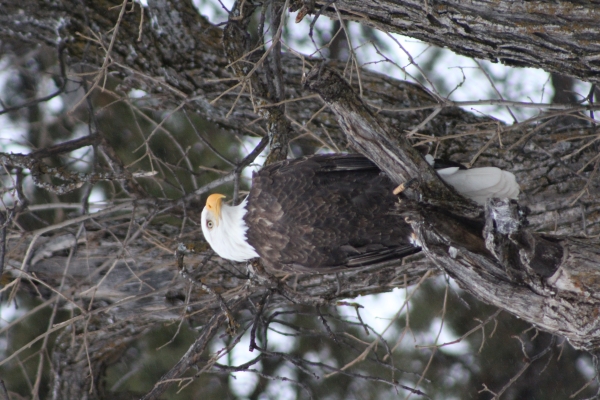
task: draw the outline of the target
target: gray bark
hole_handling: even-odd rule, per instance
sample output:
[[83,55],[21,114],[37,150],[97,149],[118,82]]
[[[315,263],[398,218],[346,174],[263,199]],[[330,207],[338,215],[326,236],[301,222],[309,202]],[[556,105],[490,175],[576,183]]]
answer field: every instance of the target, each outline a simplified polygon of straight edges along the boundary
[[[118,32],[113,29],[119,17],[120,2],[7,0],[0,16],[0,41],[16,55],[41,43],[61,49],[71,72],[100,71],[110,46],[110,72],[123,80],[119,89],[139,88],[162,97],[160,109],[167,110],[181,105],[229,130],[247,134],[249,122],[261,117],[272,144],[285,148],[286,137],[297,134],[287,118],[306,123],[325,104],[330,106],[313,119],[309,129],[325,141],[329,136],[343,149],[350,144],[370,157],[398,182],[417,176],[428,206],[409,201],[407,210],[428,259],[420,255],[402,265],[390,265],[332,275],[302,275],[284,282],[249,280],[244,266],[207,257],[204,244],[198,244],[198,254],[186,256],[185,263],[194,279],[218,291],[233,312],[259,302],[266,290],[277,289],[268,306],[277,307],[290,302],[318,305],[363,294],[378,293],[413,283],[435,264],[455,278],[467,291],[548,331],[568,337],[574,345],[594,351],[598,345],[597,309],[600,292],[597,287],[598,243],[591,237],[600,233],[600,206],[595,168],[583,168],[596,155],[591,147],[569,156],[594,129],[584,125],[560,130],[554,124],[506,126],[488,118],[475,116],[430,95],[419,86],[362,70],[362,98],[345,82],[312,81],[338,75],[314,72],[307,82],[321,98],[289,103],[285,107],[264,107],[284,98],[298,98],[311,93],[303,87],[304,68],[300,61],[288,54],[276,55],[270,73],[260,69],[249,79],[257,99],[232,88],[250,71],[226,66],[249,51],[249,44],[239,38],[247,34],[243,18],[239,20],[241,36],[225,35],[221,29],[211,25],[186,1],[150,1],[139,31],[142,10],[136,5],[120,19]],[[4,269],[20,279],[22,289],[38,290],[61,307],[75,305],[79,314],[65,326],[72,330],[62,334],[53,357],[53,398],[97,398],[103,395],[90,379],[88,357],[96,374],[129,343],[155,323],[184,316],[187,310],[194,310],[193,323],[206,324],[201,339],[168,377],[177,377],[195,361],[193,351],[200,351],[226,317],[215,295],[179,276],[173,254],[179,242],[196,243],[201,236],[199,228],[187,226],[183,233],[168,225],[152,224],[157,214],[191,215],[198,220],[199,208],[193,201],[205,188],[178,201],[150,199],[122,167],[107,142],[99,143],[132,199],[122,205],[32,233],[8,232]],[[403,33],[468,55],[517,65],[535,67],[596,82],[600,73],[597,39],[598,4],[555,2],[514,3],[454,2],[337,2],[341,15],[386,31]],[[520,201],[530,208],[527,228],[511,213],[506,220],[513,230],[497,232],[496,206],[490,204],[486,215],[442,184],[404,138],[404,133],[418,126],[439,108],[439,113],[419,130],[440,140],[439,154],[465,163],[484,146],[489,146],[477,161],[481,165],[494,165],[514,171],[524,191]],[[95,332],[70,347],[71,334],[82,334],[91,321],[97,324]],[[445,135],[472,132],[468,140],[441,140]],[[539,254],[546,248],[562,256],[540,261]],[[456,213],[448,220],[438,207],[450,204]],[[282,78],[278,89],[269,92],[268,77]],[[458,216],[477,221],[478,235]],[[332,61],[322,72],[344,67]],[[148,398],[160,396],[160,386]],[[256,62],[263,53],[257,52],[251,60]],[[103,47],[88,38],[97,36]],[[334,17],[331,7],[323,13]],[[500,149],[496,133],[505,145]],[[435,218],[423,218],[429,211]]]
[[[600,324],[596,317],[599,305],[600,241],[594,237],[547,236],[533,233],[524,226],[523,211],[505,201],[490,200],[486,206],[485,231],[480,231],[485,219],[476,218],[472,208],[462,206],[466,201],[458,196],[452,197],[445,195],[443,184],[433,185],[426,180],[431,177],[441,182],[435,175],[422,173],[418,177],[427,188],[414,197],[422,201],[402,201],[397,212],[405,214],[425,254],[452,277],[466,290],[487,303],[496,305],[547,331],[567,337],[575,347],[595,351],[600,343]],[[315,67],[307,77],[308,86],[320,94],[336,115],[341,126],[358,149],[367,154],[390,176],[399,183],[415,176],[411,171],[427,170],[418,158],[403,154],[412,150],[405,142],[397,140],[391,145],[392,137],[381,128],[383,122],[369,110],[341,77],[327,68]]]
[[[596,2],[546,1],[518,2],[508,0],[491,3],[484,1],[376,1],[342,1],[335,2],[344,19],[355,21],[389,32],[394,32],[413,37],[441,47],[446,47],[462,55],[518,67],[535,67],[592,82],[599,82],[600,60],[600,32],[597,27],[597,22],[600,17],[600,5]],[[331,9],[324,14],[337,19],[336,13]]]

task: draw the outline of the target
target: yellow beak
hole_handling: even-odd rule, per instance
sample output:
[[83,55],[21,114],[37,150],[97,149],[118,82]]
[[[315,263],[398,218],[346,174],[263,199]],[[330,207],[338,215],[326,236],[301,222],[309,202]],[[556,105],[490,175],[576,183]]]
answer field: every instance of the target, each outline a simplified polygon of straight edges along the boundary
[[221,211],[222,199],[227,196],[220,194],[216,193],[211,195],[207,199],[206,204],[206,208],[214,214],[215,218],[215,223],[218,227],[219,220],[221,217]]

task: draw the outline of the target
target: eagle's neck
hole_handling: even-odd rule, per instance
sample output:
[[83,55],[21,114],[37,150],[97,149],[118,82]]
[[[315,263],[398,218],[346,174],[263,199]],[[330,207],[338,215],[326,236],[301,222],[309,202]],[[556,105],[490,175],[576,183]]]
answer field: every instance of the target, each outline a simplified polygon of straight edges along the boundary
[[259,256],[255,250],[247,241],[246,233],[248,228],[245,222],[244,217],[247,211],[247,197],[238,206],[231,206],[223,204],[221,210],[221,220],[220,218],[218,229],[213,230],[213,236],[211,246],[221,257],[235,261],[242,262]]

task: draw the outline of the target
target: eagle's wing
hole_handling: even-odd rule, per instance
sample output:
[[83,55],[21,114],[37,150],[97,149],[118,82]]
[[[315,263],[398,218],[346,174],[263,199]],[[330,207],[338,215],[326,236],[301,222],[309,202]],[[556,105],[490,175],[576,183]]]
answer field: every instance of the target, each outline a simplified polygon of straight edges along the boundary
[[272,164],[263,168],[262,172],[276,171],[281,174],[290,173],[296,173],[302,170],[310,170],[316,173],[336,172],[347,171],[359,171],[363,170],[374,171],[380,171],[378,167],[371,160],[360,154],[327,154],[325,155],[308,156]]
[[357,267],[377,264],[391,260],[397,260],[416,253],[420,251],[420,247],[416,247],[411,244],[407,244],[390,249],[384,248],[375,250],[375,249],[354,255],[348,257],[347,267]]
[[414,253],[419,250],[409,243],[411,228],[395,211],[396,198],[392,193],[394,185],[371,161],[361,155],[330,154],[285,161],[267,166],[253,176],[253,184],[248,200],[247,213],[244,218],[248,227],[247,238],[266,264],[274,268],[312,270],[330,270],[353,266],[368,265]]

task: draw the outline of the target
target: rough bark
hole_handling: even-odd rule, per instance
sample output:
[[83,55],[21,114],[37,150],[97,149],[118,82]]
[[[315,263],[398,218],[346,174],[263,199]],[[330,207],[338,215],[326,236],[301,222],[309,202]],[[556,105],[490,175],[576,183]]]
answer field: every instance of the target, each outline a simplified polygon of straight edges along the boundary
[[[600,82],[600,33],[597,28],[597,22],[600,17],[600,6],[597,2],[545,1],[516,2],[508,0],[491,3],[484,1],[376,1],[348,1],[342,0],[335,3],[343,18],[365,24],[386,32],[394,32],[413,37],[441,47],[446,47],[459,54],[518,67],[533,67],[571,76],[590,82]],[[324,14],[337,19],[335,11],[330,8]]]
[[[400,204],[398,212],[405,213],[425,254],[459,283],[463,288],[482,300],[503,308],[546,331],[567,337],[574,346],[595,352],[600,342],[600,325],[596,316],[600,311],[599,293],[600,271],[599,265],[600,241],[596,238],[572,238],[568,235],[545,236],[533,233],[525,227],[523,212],[505,201],[490,201],[487,206],[484,231],[484,218],[475,218],[472,211],[464,207],[459,196],[453,197],[444,196],[444,191],[423,180],[428,187],[417,198],[423,200],[418,202],[406,201]],[[345,81],[333,71],[322,67],[315,67],[307,77],[308,85],[324,99],[336,115],[342,128],[357,147],[400,183],[418,175],[411,175],[410,171],[420,171],[422,161],[408,155],[412,150],[406,142],[396,141],[393,146],[386,146],[394,139],[381,128],[383,122],[368,109]],[[434,196],[436,206],[425,205]],[[442,180],[431,174],[434,179]]]
[[[331,140],[344,150],[349,142],[371,157],[398,182],[417,176],[430,208],[410,203],[411,218],[428,257],[483,300],[501,306],[547,330],[568,337],[577,346],[595,350],[597,346],[597,242],[582,236],[600,233],[600,206],[593,165],[587,166],[595,154],[591,146],[575,152],[595,130],[586,126],[557,129],[550,114],[542,120],[548,124],[525,124],[508,127],[493,120],[472,115],[412,84],[361,70],[362,100],[344,80],[313,85],[330,108],[320,111],[324,103],[315,97],[270,108],[276,101],[310,95],[303,87],[304,64],[291,54],[278,54],[270,73],[258,68],[256,76],[248,77],[250,71],[228,65],[248,53],[249,43],[206,22],[187,1],[150,0],[140,26],[142,8],[136,5],[119,19],[122,3],[106,1],[61,1],[7,0],[0,16],[0,40],[17,55],[41,42],[65,52],[70,72],[98,72],[97,84],[108,71],[122,79],[120,91],[136,88],[161,96],[160,110],[182,106],[228,129],[245,134],[263,134],[249,122],[265,117],[264,131],[282,146],[292,132],[289,121],[310,122],[305,128],[323,141]],[[71,325],[80,346],[69,351],[70,335],[61,334],[55,359],[55,398],[102,397],[88,376],[88,367],[96,373],[147,327],[167,319],[186,317],[201,325],[223,310],[213,294],[179,276],[173,254],[179,242],[192,243],[201,238],[200,228],[187,226],[183,232],[156,221],[156,215],[199,218],[196,197],[209,189],[204,188],[178,201],[157,200],[136,189],[131,191],[136,200],[23,235],[17,230],[7,235],[5,263],[9,272],[20,279],[11,285],[38,291],[58,305],[76,307],[78,315],[54,330]],[[597,40],[598,5],[594,4],[575,5],[565,2],[501,3],[355,2],[337,1],[336,6],[344,17],[390,32],[398,32],[453,49],[459,53],[524,66],[534,66],[596,82],[600,73]],[[279,307],[292,301],[302,304],[326,304],[361,294],[378,293],[413,283],[433,265],[425,258],[369,270],[350,271],[336,275],[303,275],[282,281],[252,281],[242,266],[207,257],[200,244],[198,254],[186,257],[186,265],[194,267],[193,277],[220,294],[226,303],[239,308],[259,303],[267,289],[274,291],[268,307]],[[445,213],[433,219],[422,218],[429,209],[436,216],[441,204],[451,204],[457,215],[473,220],[477,210],[442,184],[407,143],[404,134],[416,128],[439,146],[440,154],[465,163],[485,145],[477,163],[511,169],[516,174],[524,192],[521,201],[529,207],[527,229],[515,222],[515,231],[497,232],[492,225],[499,222],[492,212],[477,218],[478,236],[458,218],[449,230]],[[539,246],[564,256],[539,262]],[[471,134],[468,141],[443,139],[450,134]],[[87,329],[90,320],[104,328],[91,335]],[[316,71],[309,80],[340,76]],[[257,99],[241,88],[248,78]],[[282,79],[272,91],[268,86],[269,76]],[[255,66],[263,53],[258,51],[249,59]],[[324,71],[343,66],[332,61]],[[554,233],[551,241],[536,232]],[[323,13],[337,18],[331,6]],[[518,269],[506,261],[520,259]],[[212,332],[214,325],[208,323],[203,334]],[[103,143],[106,154],[112,154],[109,144]],[[161,385],[148,398],[160,395]],[[115,347],[115,337],[126,338]],[[180,376],[177,368],[167,377]],[[136,187],[134,178],[122,176]],[[500,136],[505,147],[496,146]],[[189,367],[192,357],[181,364]],[[423,124],[434,112],[436,117]]]
[[[527,2],[529,9],[509,1],[491,4],[483,2],[459,2],[435,5],[424,2],[346,2],[335,3],[345,17],[376,26],[380,30],[405,34],[468,55],[485,59],[512,60],[520,66],[535,67],[595,82],[600,73],[597,45],[593,38],[597,31],[598,5],[592,2],[574,6],[572,2]],[[135,87],[162,94],[163,107],[185,103],[187,107],[225,127],[247,133],[247,120],[259,117],[246,95],[238,99],[237,91],[227,91],[238,78],[228,70],[230,61],[223,51],[222,30],[209,24],[187,1],[149,1],[140,31],[141,9],[137,6],[123,15],[119,24],[118,38],[110,49],[111,68],[119,72],[128,82],[122,88]],[[0,18],[0,40],[15,51],[20,51],[20,42],[43,43],[52,46],[64,46],[73,60],[93,69],[100,68],[112,38],[112,29],[118,20],[121,3],[106,1],[90,2],[68,1],[46,2],[9,0],[3,6],[4,13]],[[282,60],[287,97],[302,97],[302,90],[299,84],[303,71],[298,59],[283,55]],[[404,105],[406,96],[416,100],[425,93],[409,93],[414,90],[402,83],[381,87],[389,83],[365,77],[364,87],[369,90],[371,85],[380,86],[377,95],[393,95],[395,99],[391,104]],[[299,117],[296,121],[309,119],[319,104],[288,103],[286,111]],[[420,113],[402,114],[401,121],[394,121],[399,128],[414,127],[423,120]],[[327,118],[320,118],[338,139],[337,129],[327,124]],[[103,47],[89,39],[97,34]],[[441,27],[427,18],[438,15],[433,21],[442,22]],[[324,14],[338,18],[331,10]],[[235,102],[235,113],[229,113]],[[555,18],[559,10],[561,18]]]

